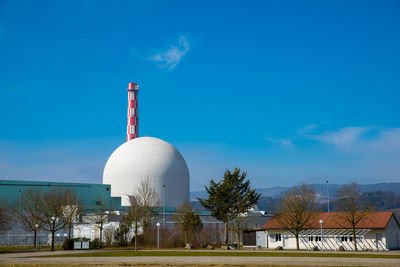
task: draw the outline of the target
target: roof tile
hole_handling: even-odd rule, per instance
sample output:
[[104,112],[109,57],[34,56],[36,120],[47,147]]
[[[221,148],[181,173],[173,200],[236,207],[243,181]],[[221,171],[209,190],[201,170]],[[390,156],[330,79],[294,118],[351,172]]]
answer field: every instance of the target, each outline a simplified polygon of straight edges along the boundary
[[[339,212],[324,212],[319,214],[307,229],[318,229],[321,227],[319,222],[322,218],[323,222],[323,229],[348,229],[352,227],[342,219],[338,217]],[[380,211],[378,212],[371,212],[364,218],[359,223],[356,228],[359,229],[385,229],[390,219],[393,215],[393,211]],[[261,229],[280,229],[282,228],[279,224],[276,216],[273,216]]]

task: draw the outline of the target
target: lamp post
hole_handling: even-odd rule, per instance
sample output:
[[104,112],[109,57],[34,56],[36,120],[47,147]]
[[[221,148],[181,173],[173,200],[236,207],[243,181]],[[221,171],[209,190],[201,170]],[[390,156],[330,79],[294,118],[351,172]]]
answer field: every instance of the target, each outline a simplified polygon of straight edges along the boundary
[[55,222],[56,218],[57,217],[53,216],[51,218],[51,229],[50,227],[52,234],[51,247],[51,251],[54,251],[54,242],[55,226]]
[[327,190],[327,200],[328,212],[330,212],[330,207],[329,192],[329,184],[328,180],[326,180]]
[[[19,219],[18,221],[18,243],[20,246],[21,242],[21,223]],[[21,201],[21,190],[19,190],[19,192],[18,199],[20,203]]]
[[165,199],[166,187],[167,186],[163,185],[163,209],[164,209],[163,214],[164,212],[163,217],[163,224],[165,228],[166,218],[166,206]]
[[37,233],[39,226],[39,224],[35,224],[35,228],[34,239],[34,249],[36,252],[37,248],[36,250],[37,246]]
[[321,219],[320,218],[319,222],[321,226],[321,245],[322,247],[322,242],[323,238],[322,240],[323,229],[322,231],[323,227],[322,229],[323,220]]
[[157,227],[157,249],[159,249],[159,232],[160,224],[158,221],[156,225]]

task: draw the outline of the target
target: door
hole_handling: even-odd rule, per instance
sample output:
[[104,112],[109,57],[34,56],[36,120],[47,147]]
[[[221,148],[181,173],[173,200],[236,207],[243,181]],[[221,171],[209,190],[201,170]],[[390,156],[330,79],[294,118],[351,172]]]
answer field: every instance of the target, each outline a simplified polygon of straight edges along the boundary
[[256,232],[254,231],[244,231],[243,234],[243,245],[246,246],[255,246],[257,245],[256,240]]

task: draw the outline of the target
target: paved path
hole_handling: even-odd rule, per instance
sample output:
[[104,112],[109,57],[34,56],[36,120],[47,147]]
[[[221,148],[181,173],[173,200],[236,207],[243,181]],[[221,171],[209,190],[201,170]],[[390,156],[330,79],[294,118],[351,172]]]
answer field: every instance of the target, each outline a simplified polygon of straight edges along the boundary
[[217,257],[208,257],[186,256],[172,257],[168,256],[158,257],[87,257],[49,258],[38,258],[34,256],[77,253],[76,251],[59,251],[57,252],[21,253],[5,254],[0,254],[0,265],[27,265],[40,264],[47,265],[51,264],[68,266],[69,265],[82,266],[80,265],[101,266],[110,266],[133,265],[146,264],[146,266],[156,265],[161,266],[166,265],[170,266],[179,265],[183,266],[192,265],[224,265],[228,266],[249,265],[269,265],[324,266],[400,266],[400,259],[364,258],[326,258],[304,257],[243,257],[239,256],[231,257],[227,256]]

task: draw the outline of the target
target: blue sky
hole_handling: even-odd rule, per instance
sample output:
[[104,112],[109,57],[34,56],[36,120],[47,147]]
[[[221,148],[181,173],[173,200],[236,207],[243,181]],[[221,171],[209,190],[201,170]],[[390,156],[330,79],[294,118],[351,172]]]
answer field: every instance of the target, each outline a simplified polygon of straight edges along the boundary
[[186,159],[190,169],[192,190],[201,190],[210,178],[220,177],[226,168],[240,167],[248,172],[248,176],[257,188],[300,183],[322,183],[327,178],[333,183],[356,181],[360,183],[400,182],[400,31],[400,1],[126,1],[0,1],[0,179],[45,180],[101,183],[103,169],[108,157],[126,138],[126,89],[128,82],[138,82],[140,86],[140,134],[161,138],[175,145]]

